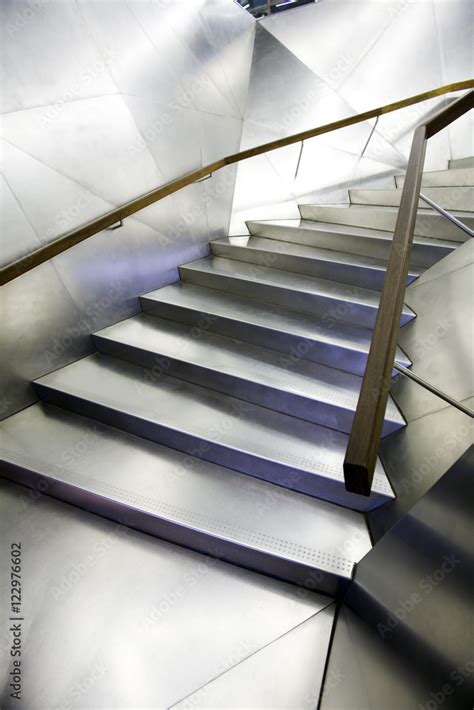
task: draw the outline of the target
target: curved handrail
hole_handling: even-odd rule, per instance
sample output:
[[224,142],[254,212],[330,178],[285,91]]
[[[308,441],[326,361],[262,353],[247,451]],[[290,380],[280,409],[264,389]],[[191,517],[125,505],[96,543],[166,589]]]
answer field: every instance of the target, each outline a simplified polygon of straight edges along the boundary
[[474,88],[474,80],[466,80],[447,85],[343,119],[263,144],[225,157],[210,164],[186,174],[127,203],[63,235],[0,269],[0,286],[10,281],[99,232],[148,206],[226,166],[314,137],[349,126],[449,93]]
[[470,91],[415,129],[414,135],[383,287],[364,376],[344,462],[344,471],[346,490],[369,496],[376,463],[394,363],[403,305],[419,199],[427,140],[465,113],[474,107],[474,91]]

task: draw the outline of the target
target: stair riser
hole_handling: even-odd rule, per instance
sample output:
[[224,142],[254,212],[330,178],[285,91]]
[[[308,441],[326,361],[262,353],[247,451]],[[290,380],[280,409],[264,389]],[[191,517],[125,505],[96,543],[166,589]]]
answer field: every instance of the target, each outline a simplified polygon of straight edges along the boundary
[[[465,169],[450,170],[428,173],[423,176],[422,183],[422,187],[468,187],[474,185],[474,170],[471,168],[463,168]],[[402,188],[405,181],[405,176],[396,176],[395,180],[397,188]]]
[[[374,327],[378,309],[362,304],[331,297],[301,292],[286,288],[262,283],[257,281],[206,272],[184,266],[179,268],[181,279],[186,282],[231,293],[236,295],[263,301],[308,314],[323,317],[329,317],[336,321],[341,321],[368,328]],[[401,326],[407,323],[413,318],[406,314],[402,314]]]
[[[350,433],[354,415],[354,411],[332,403],[307,398],[302,395],[286,391],[213,369],[167,356],[154,353],[132,346],[95,335],[93,339],[99,351],[155,371],[162,372],[166,374],[270,409],[287,414],[346,433]],[[383,431],[384,436],[398,429],[401,425],[397,422],[385,421]]]
[[[290,241],[307,246],[318,247],[328,249],[386,260],[388,259],[392,241],[373,238],[369,238],[341,233],[307,230],[300,228],[290,228],[273,225],[269,225],[253,223],[248,223],[252,235],[284,241]],[[451,248],[434,245],[425,245],[413,244],[411,259],[411,263],[421,267],[428,268],[455,249],[455,245]],[[305,206],[301,206],[302,214],[306,220],[311,218],[303,214],[306,210]]]
[[47,495],[126,526],[224,561],[300,586],[334,596],[339,596],[345,589],[350,580],[327,570],[311,567],[290,559],[276,556],[262,550],[245,546],[210,534],[204,531],[182,525],[178,521],[163,518],[86,490],[81,489],[68,483],[13,464],[6,464],[1,471],[2,477],[38,491],[46,491]]
[[[471,211],[474,207],[474,189],[470,187],[449,187],[435,188],[427,187],[422,191],[426,196],[447,210]],[[349,190],[351,204],[383,206],[399,206],[402,192],[401,190]],[[420,200],[419,203],[419,208],[425,208],[427,204]]]
[[[382,291],[385,274],[385,270],[302,257],[230,245],[215,243],[211,243],[211,253],[216,256],[230,258],[248,263],[275,268],[361,287]],[[407,285],[414,281],[417,277],[410,273],[407,278]]]
[[142,309],[147,313],[171,320],[185,323],[206,330],[256,345],[272,349],[287,355],[291,358],[303,358],[307,360],[329,366],[358,375],[364,375],[367,358],[367,353],[336,346],[320,341],[307,339],[303,337],[266,328],[254,324],[205,313],[142,297],[141,301]]
[[373,493],[369,498],[347,493],[342,482],[259,457],[189,433],[180,431],[126,412],[122,412],[100,403],[87,400],[36,382],[35,386],[40,398],[44,401],[130,433],[205,460],[299,492],[363,512],[371,510],[389,500],[385,496]]
[[457,159],[453,159],[449,161],[449,169],[457,169],[474,168],[474,157],[470,156],[465,158]]
[[[309,205],[300,205],[300,212],[303,219],[335,223],[336,224],[354,226],[379,230],[393,232],[396,224],[397,212],[358,207],[352,208],[325,208]],[[464,241],[468,238],[461,230],[440,215],[434,214],[422,214],[417,217],[414,234],[419,236],[444,240],[452,240],[457,242]],[[472,229],[474,225],[474,218],[469,217],[463,220]],[[422,266],[427,265],[413,258],[412,263]]]

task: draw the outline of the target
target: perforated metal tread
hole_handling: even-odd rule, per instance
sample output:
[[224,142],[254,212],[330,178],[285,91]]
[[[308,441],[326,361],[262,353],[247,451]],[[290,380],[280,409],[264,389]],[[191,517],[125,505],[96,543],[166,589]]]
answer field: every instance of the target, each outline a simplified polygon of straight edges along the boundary
[[[196,332],[208,331],[223,333],[250,342],[287,353],[292,357],[309,359],[331,365],[358,374],[363,374],[372,336],[371,330],[333,319],[325,319],[286,309],[282,307],[192,284],[180,282],[144,295],[140,300],[144,311],[162,317],[187,323],[193,326]],[[330,361],[311,356],[311,345],[321,343],[330,349]],[[410,367],[411,362],[401,349],[397,348],[396,361]],[[347,353],[349,362],[341,362]]]
[[[438,204],[442,207],[451,211],[455,210],[470,211],[474,210],[474,188],[468,185],[448,187],[449,186],[427,186],[426,183],[422,190],[424,195]],[[383,206],[392,207],[399,207],[402,191],[397,189],[356,189],[349,191],[351,204]],[[419,207],[423,208],[425,204],[420,198]]]
[[[161,367],[172,375],[239,398],[349,433],[361,386],[361,377],[298,358],[290,358],[271,350],[205,331],[198,331],[190,326],[145,314],[141,314],[94,333],[94,341],[100,351],[152,368]],[[404,425],[404,420],[391,397],[387,405],[385,434]],[[292,399],[293,395],[303,399],[301,403]]]
[[[276,256],[289,257],[294,257],[300,260],[319,261],[331,264],[338,264],[350,267],[359,268],[365,276],[367,270],[374,270],[384,274],[387,266],[387,260],[323,248],[307,246],[292,242],[279,241],[262,237],[244,235],[220,238],[211,242],[211,250],[218,256],[223,256],[227,253],[218,249],[230,248],[234,258],[238,258],[238,254],[246,251],[268,253],[268,266],[273,266],[272,261]],[[421,267],[411,266],[409,272],[411,280],[419,276],[425,270]],[[305,270],[300,273],[307,273]]]
[[347,435],[173,378],[149,370],[102,354],[95,354],[40,378],[35,384],[42,399],[183,451],[295,490],[359,510],[372,508],[393,498],[393,493],[381,464],[377,462],[372,495],[368,498],[347,493],[344,486],[342,465],[348,440]]
[[[328,232],[336,234],[360,237],[375,241],[392,242],[393,231],[361,226],[356,224],[331,222],[303,217],[299,219],[247,221],[247,225],[251,234],[257,236],[266,236],[263,232],[274,227],[280,231],[285,230],[287,235],[287,241],[292,242],[292,229],[304,230],[310,232]],[[425,247],[436,247],[440,252],[444,249],[449,252],[455,249],[457,245],[451,240],[444,240],[415,234],[413,243]],[[347,215],[353,214],[356,210],[361,212],[371,209],[367,206],[357,205],[350,205],[338,207],[328,207],[306,204],[308,205],[300,205],[300,209],[304,211],[312,209],[329,209],[342,211]],[[396,208],[383,207],[379,206],[372,209],[392,213]]]
[[[181,278],[186,281],[264,300],[295,310],[332,318],[336,316],[343,321],[366,327],[374,327],[380,296],[380,292],[338,282],[221,257],[209,256],[179,267]],[[401,323],[405,324],[416,316],[406,304],[402,309]]]
[[[35,405],[4,421],[1,425],[4,442],[3,458],[9,464],[2,473],[13,480],[35,486],[44,492],[64,499],[152,533],[150,518],[169,522],[167,539],[181,541],[180,534],[197,533],[200,539],[195,542],[201,549],[205,537],[208,553],[218,552],[217,539],[259,554],[248,560],[253,568],[259,555],[271,556],[283,576],[292,577],[291,569],[293,565],[320,571],[344,579],[350,579],[354,564],[371,548],[368,532],[362,515],[252,478],[91,421],[84,417],[43,404]],[[43,483],[39,485],[40,478],[21,478],[18,468],[41,476]]]

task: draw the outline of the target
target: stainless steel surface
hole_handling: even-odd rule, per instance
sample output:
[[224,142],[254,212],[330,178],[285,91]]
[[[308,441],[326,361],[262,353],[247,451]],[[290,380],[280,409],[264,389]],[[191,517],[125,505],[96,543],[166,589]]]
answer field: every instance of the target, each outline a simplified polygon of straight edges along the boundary
[[372,547],[363,515],[289,491],[277,489],[268,484],[98,424],[86,418],[46,405],[35,405],[6,420],[2,426],[4,466],[3,476],[120,523],[224,560],[304,586],[335,595],[350,580],[354,564]]
[[[472,238],[474,235],[474,231],[446,210],[436,203],[423,193],[420,193],[420,200],[427,204],[453,224],[466,233]],[[471,208],[474,203],[472,198],[474,197],[474,193],[469,197],[470,203]],[[459,190],[463,188],[456,188]],[[442,190],[445,191],[446,187]]]
[[315,707],[320,696],[322,681],[336,606],[332,604],[319,612],[310,619],[245,660],[172,707],[181,710],[193,708],[242,709],[254,710],[258,708],[271,710],[292,708]]
[[474,168],[474,156],[469,156],[464,158],[454,159],[449,161],[449,169],[470,169]]
[[[6,259],[26,253],[37,242],[46,242],[163,182],[170,176],[199,165],[211,155],[231,153],[239,149],[252,57],[255,21],[229,0],[204,0],[198,3],[128,3],[123,0],[64,0],[60,2],[7,0],[1,8],[4,31],[2,60],[5,80],[2,95],[2,173],[8,184],[3,202],[6,222],[2,237],[2,257]],[[176,265],[206,255],[210,236],[225,236],[230,219],[235,172],[233,168],[201,185],[193,186],[136,215],[117,232],[101,234],[55,259],[54,265],[21,279],[20,304],[35,301],[39,291],[50,292],[50,284],[40,278],[55,269],[60,291],[66,292],[39,329],[32,311],[17,306],[9,296],[3,310],[12,347],[25,337],[30,344],[7,362],[8,382],[2,414],[12,413],[34,400],[28,381],[89,351],[89,332],[139,311],[137,295],[177,279]],[[52,313],[60,309],[63,335],[58,337]],[[45,366],[43,352],[55,350],[50,368]]]
[[[0,612],[2,627],[0,654],[1,704],[7,710],[22,705],[29,710],[41,710],[52,707],[69,707],[75,710],[93,710],[99,707],[128,707],[167,708],[297,626],[328,605],[331,599],[265,577],[203,556],[130,529],[6,481],[1,481],[0,516],[2,559],[10,554],[11,541],[22,541],[24,578],[23,611],[23,702],[9,698],[10,642],[8,611],[4,603]],[[3,569],[1,579],[2,600],[9,596],[10,580]]]
[[323,710],[354,708],[394,710],[401,707],[445,708],[456,710],[470,707],[474,691],[472,672],[472,607],[471,602],[473,521],[470,513],[473,504],[472,471],[474,464],[474,447],[468,445],[468,450],[443,477],[373,549],[360,564],[346,601],[350,609],[339,618],[332,647],[321,706]]
[[[424,173],[422,181],[422,187],[443,187],[474,186],[474,170],[467,166],[463,168],[451,168],[447,170],[428,172]],[[395,180],[397,188],[402,188],[404,181],[404,176],[396,176]]]
[[437,396],[458,409],[472,418],[474,418],[474,411],[451,397],[448,393],[443,392],[422,378],[417,375],[412,371],[404,367],[397,363],[395,363],[394,368]]
[[[339,212],[328,214],[327,208],[305,205],[300,206],[303,220],[272,220],[261,222],[247,222],[252,235],[338,251],[387,261],[391,245],[392,232],[361,226],[355,226],[351,223],[360,221],[360,214],[351,212],[359,208],[331,208]],[[459,242],[454,244],[450,241],[445,241],[423,237],[415,237],[412,250],[412,263],[422,267],[428,267],[454,250]],[[341,223],[344,218],[344,224],[325,222],[321,217],[337,218]],[[459,239],[459,230],[456,231]]]
[[[140,300],[144,311],[160,317],[189,324],[201,331],[210,331],[268,348],[289,355],[292,361],[302,358],[356,374],[363,375],[372,331],[335,320],[326,320],[245,298],[190,284],[179,283],[145,295]],[[399,348],[396,360],[410,366],[410,361]]]
[[[442,201],[445,208],[466,211],[472,211],[474,204],[474,188],[467,186],[460,186],[458,187],[425,187],[425,194],[420,194],[420,202],[425,202],[432,207],[438,201]],[[392,206],[396,207],[400,205],[401,190],[395,189],[390,189],[360,190],[349,190],[351,204],[382,206]]]
[[[314,277],[318,277],[371,289],[381,290],[383,283],[387,262],[382,259],[335,251],[328,248],[309,247],[290,241],[286,242],[273,239],[251,236],[235,236],[212,241],[210,246],[212,255],[230,258],[260,265],[265,265]],[[410,283],[424,271],[421,267],[411,266],[406,283]],[[291,230],[287,233],[291,240]]]
[[[433,268],[433,275],[429,271],[407,289],[406,300],[420,317],[400,333],[399,342],[413,361],[415,373],[460,402],[474,395],[473,358],[473,332],[472,303],[474,276],[473,246],[472,239],[459,248],[456,253],[441,262]],[[446,406],[441,399],[404,378],[399,378],[393,386],[392,393],[408,421],[412,420]]]
[[[399,208],[390,207],[363,205],[353,205],[349,208],[313,205],[300,205],[301,215],[304,220],[316,220],[320,222],[329,222],[344,225],[350,225],[393,232]],[[418,215],[415,227],[415,235],[433,239],[463,241],[467,238],[453,225],[447,223],[445,219],[439,215],[434,214],[428,209],[418,209]],[[457,211],[454,215],[469,226],[474,226],[474,217],[470,212]]]
[[203,388],[136,365],[100,354],[95,354],[41,378],[35,384],[39,395],[44,400],[190,454],[303,493],[359,510],[366,510],[390,500],[392,496],[390,485],[379,463],[374,479],[373,495],[368,498],[346,493],[343,483],[342,462],[347,442],[347,435]]
[[[302,359],[290,359],[277,352],[205,331],[197,331],[191,326],[142,314],[109,327],[93,335],[94,343],[100,351],[155,370],[160,368],[169,375],[260,405],[344,432],[349,433],[361,383],[360,377]],[[388,434],[404,425],[403,417],[390,399],[387,409],[384,433]]]
[[[294,310],[334,320],[339,320],[371,329],[374,325],[379,301],[379,293],[368,289],[286,271],[266,266],[262,266],[220,257],[211,256],[179,267],[180,276],[183,281],[282,306]],[[400,323],[404,325],[416,316],[410,309],[404,306]]]

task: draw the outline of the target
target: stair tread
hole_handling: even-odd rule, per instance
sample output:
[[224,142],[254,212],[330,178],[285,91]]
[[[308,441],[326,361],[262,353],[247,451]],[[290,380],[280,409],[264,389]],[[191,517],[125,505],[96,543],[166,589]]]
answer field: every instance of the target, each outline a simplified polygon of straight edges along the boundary
[[[434,186],[424,185],[422,189],[423,193],[429,198],[452,212],[457,208],[461,208],[461,213],[472,218],[473,214],[470,208],[474,209],[474,188],[470,186]],[[397,210],[399,206],[402,194],[402,190],[397,187],[385,189],[353,189],[349,190],[351,207],[361,206],[376,207],[388,207]],[[424,205],[420,198],[419,205]]]
[[[472,167],[465,167],[463,168],[452,168],[444,170],[429,171],[424,173],[422,179],[422,186],[443,187],[474,186],[474,171]],[[397,186],[400,189],[405,177],[404,175],[396,176]]]
[[[302,245],[291,242],[278,241],[262,237],[244,235],[220,238],[212,241],[211,244],[223,244],[241,248],[300,257],[350,265],[362,268],[370,268],[385,271],[387,267],[387,261],[382,259],[343,252],[322,248]],[[421,275],[425,269],[415,266],[410,266],[409,273],[415,276]]]
[[[179,267],[183,271],[197,271],[221,275],[234,279],[242,279],[279,288],[284,288],[292,291],[341,300],[350,303],[360,304],[374,309],[378,308],[381,292],[343,283],[274,268],[257,265],[222,257],[209,256]],[[404,304],[403,315],[414,317],[414,312]]]
[[[335,223],[323,221],[316,221],[308,219],[289,219],[285,220],[251,220],[246,224],[250,225],[254,224],[271,225],[282,227],[304,229],[319,232],[317,231],[331,232],[369,238],[378,239],[391,242],[393,235],[391,231],[388,231],[353,225]],[[454,249],[457,243],[453,241],[426,237],[415,235],[412,243]],[[397,208],[370,207],[366,205],[351,205],[346,207],[337,207],[331,206],[331,209],[389,209],[395,211]],[[326,206],[318,205],[308,205],[315,208],[324,207],[326,210]]]
[[[144,295],[142,299],[169,303],[212,316],[219,316],[248,323],[268,329],[299,336],[311,340],[317,340],[363,353],[368,353],[372,335],[370,329],[336,320],[332,321],[270,304],[192,284],[179,282]],[[396,357],[398,363],[411,365],[410,361],[400,348],[397,348]],[[206,328],[207,321],[204,317],[202,327]]]
[[170,520],[178,525],[231,541],[245,547],[266,551],[273,555],[350,578],[353,566],[371,547],[368,531],[362,514],[292,491],[287,490],[140,438],[68,411],[41,402],[1,422],[5,445],[3,454],[6,461],[122,505],[129,511],[139,509],[155,517]]
[[[99,331],[94,335],[169,358],[174,358],[202,367],[275,388],[303,396],[314,401],[331,403],[355,412],[362,379],[360,376],[298,358],[284,358],[281,353],[209,332],[196,333],[192,326],[145,314],[141,314]],[[402,426],[404,420],[394,402],[390,397],[385,418]]]
[[[146,368],[97,353],[35,380],[41,386],[67,394],[149,422],[154,422],[174,431],[188,432],[202,440],[215,442],[222,446],[326,478],[338,482],[343,486],[343,462],[349,436],[345,434],[252,404],[234,398],[160,373],[151,379]],[[380,462],[378,460],[373,483],[373,492],[393,499],[393,492]]]

